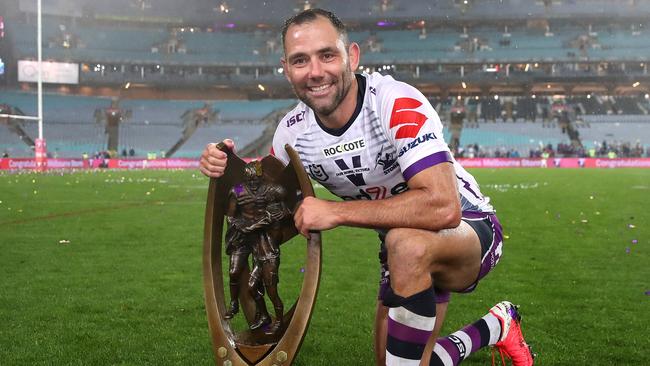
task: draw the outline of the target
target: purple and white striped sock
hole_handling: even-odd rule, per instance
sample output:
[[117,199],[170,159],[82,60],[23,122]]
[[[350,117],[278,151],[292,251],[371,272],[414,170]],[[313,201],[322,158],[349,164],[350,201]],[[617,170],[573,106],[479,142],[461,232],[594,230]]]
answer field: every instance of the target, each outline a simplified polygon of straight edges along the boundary
[[429,366],[455,366],[468,357],[469,355],[486,346],[496,344],[501,334],[501,325],[498,319],[490,313],[489,313],[474,323],[446,337],[438,339],[434,347]]
[[389,306],[388,319],[386,361],[387,366],[418,366],[425,347],[435,325],[435,305],[433,287],[406,298],[403,298],[394,294],[390,289],[384,300],[384,305]]

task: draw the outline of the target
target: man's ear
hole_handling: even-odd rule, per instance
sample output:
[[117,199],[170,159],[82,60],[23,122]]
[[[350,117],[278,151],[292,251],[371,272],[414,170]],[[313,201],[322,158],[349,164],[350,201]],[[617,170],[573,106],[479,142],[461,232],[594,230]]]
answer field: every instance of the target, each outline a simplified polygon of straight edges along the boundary
[[358,69],[360,61],[360,49],[359,45],[355,42],[351,42],[348,48],[348,52],[350,64],[350,68],[354,73]]
[[290,82],[287,65],[288,65],[285,58],[283,57],[281,58],[281,62],[283,69],[283,73],[286,79]]

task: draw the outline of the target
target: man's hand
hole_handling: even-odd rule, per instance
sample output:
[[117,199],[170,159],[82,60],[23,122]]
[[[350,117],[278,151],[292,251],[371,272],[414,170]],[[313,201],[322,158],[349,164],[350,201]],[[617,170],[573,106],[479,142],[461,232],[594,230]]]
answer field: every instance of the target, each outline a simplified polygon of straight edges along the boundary
[[319,231],[331,229],[339,226],[338,217],[335,211],[336,202],[323,200],[313,197],[306,197],[299,205],[294,215],[295,226],[300,234],[309,239],[309,231]]
[[[206,176],[214,178],[219,178],[224,174],[227,162],[227,154],[216,147],[216,143],[209,143],[202,153],[200,159],[200,171]],[[222,142],[232,151],[234,151],[235,146],[233,141],[229,139],[226,139]]]

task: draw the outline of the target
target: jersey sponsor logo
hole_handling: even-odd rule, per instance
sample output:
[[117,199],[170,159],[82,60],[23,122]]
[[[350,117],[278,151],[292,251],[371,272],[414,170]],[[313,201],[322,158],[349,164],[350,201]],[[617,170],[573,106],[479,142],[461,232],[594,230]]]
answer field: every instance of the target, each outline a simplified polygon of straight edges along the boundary
[[388,174],[397,168],[397,163],[396,158],[394,152],[383,153],[384,148],[383,145],[381,151],[377,154],[375,162],[375,169],[379,165],[381,165],[384,175]]
[[360,151],[366,148],[365,141],[362,137],[353,141],[345,142],[327,147],[324,148],[323,151],[325,157],[330,158],[336,157],[345,154]]
[[419,112],[415,111],[415,109],[422,105],[422,102],[412,98],[397,98],[394,103],[389,126],[391,128],[398,127],[396,134],[396,139],[415,138],[427,119],[427,116]]
[[319,164],[311,164],[307,167],[309,168],[309,173],[312,178],[321,182],[326,182],[329,178],[328,174],[325,171],[323,165]]
[[402,147],[399,152],[398,157],[400,157],[410,150],[417,147],[422,144],[431,140],[435,140],[436,138],[435,134],[433,133],[429,133],[424,135],[423,135],[414,140],[410,142],[405,146]]
[[357,186],[363,186],[366,184],[363,175],[364,172],[370,171],[370,169],[366,167],[361,166],[361,155],[356,155],[352,157],[352,166],[350,167],[347,162],[343,159],[336,159],[335,162],[341,171],[335,175],[339,177],[344,175],[352,183]]
[[291,127],[292,126],[295,124],[304,120],[304,117],[305,111],[303,111],[299,113],[295,115],[294,115],[288,119],[287,118],[286,125],[287,127]]
[[390,195],[393,196],[408,190],[408,186],[406,182],[402,182],[389,189],[384,186],[361,188],[358,189],[359,194],[354,196],[340,196],[344,200],[359,200],[363,199],[370,200],[374,200],[383,199],[387,197],[387,192],[390,192]]

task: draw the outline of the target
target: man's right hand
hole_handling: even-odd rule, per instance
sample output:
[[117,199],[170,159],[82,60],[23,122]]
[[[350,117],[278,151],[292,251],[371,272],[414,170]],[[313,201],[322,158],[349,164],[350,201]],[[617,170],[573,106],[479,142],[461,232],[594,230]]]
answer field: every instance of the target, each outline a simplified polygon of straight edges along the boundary
[[[214,178],[219,178],[224,174],[227,162],[227,154],[223,151],[217,148],[217,144],[213,143],[209,143],[202,153],[200,159],[200,172],[207,176]],[[233,152],[235,148],[234,142],[230,139],[226,139],[222,142]]]

